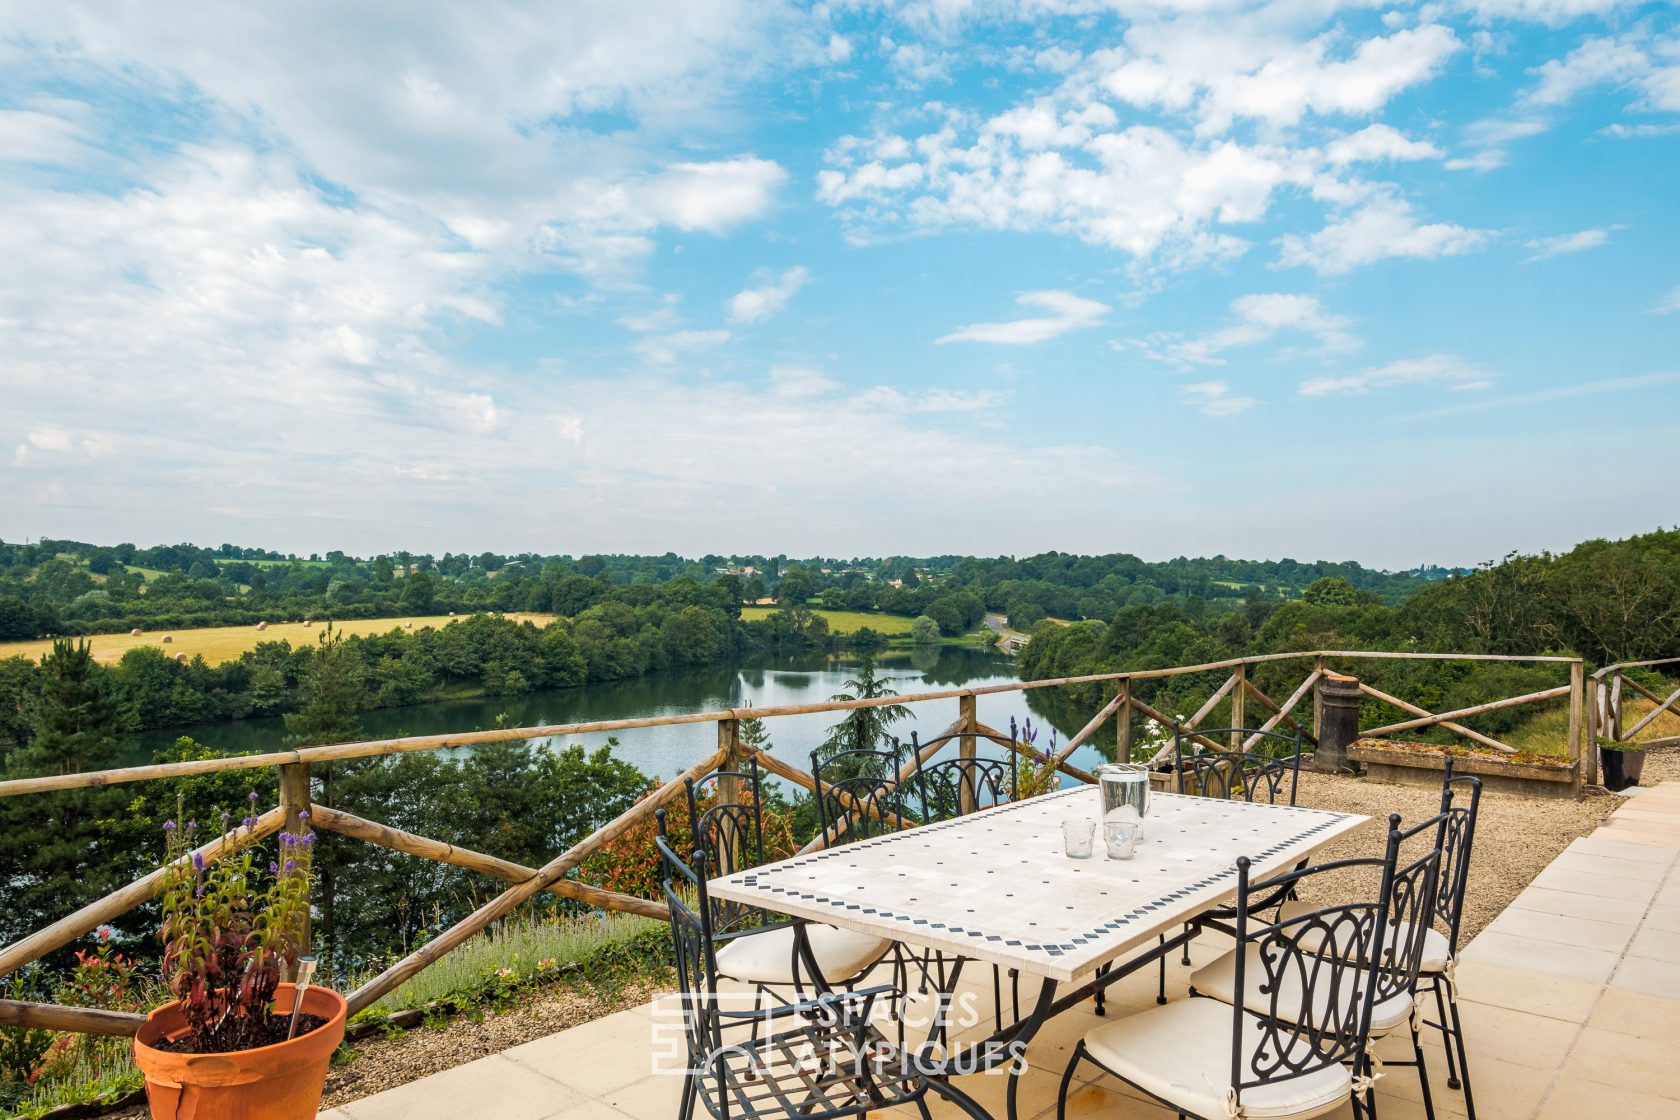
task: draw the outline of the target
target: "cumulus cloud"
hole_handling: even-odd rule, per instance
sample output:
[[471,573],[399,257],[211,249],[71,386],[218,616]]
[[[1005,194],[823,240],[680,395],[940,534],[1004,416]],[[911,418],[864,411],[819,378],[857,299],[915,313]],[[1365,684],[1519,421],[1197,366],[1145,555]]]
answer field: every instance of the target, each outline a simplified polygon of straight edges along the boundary
[[1161,333],[1126,343],[1152,357],[1184,367],[1225,364],[1227,350],[1264,343],[1283,331],[1301,332],[1315,337],[1320,354],[1336,354],[1358,349],[1361,341],[1349,332],[1349,320],[1328,311],[1316,297],[1302,294],[1258,293],[1240,297],[1230,305],[1236,322],[1204,336],[1187,336]]
[[1388,258],[1430,259],[1467,253],[1487,243],[1492,232],[1469,228],[1450,223],[1426,223],[1419,220],[1409,202],[1387,194],[1370,201],[1311,235],[1285,234],[1280,240],[1279,264],[1286,266],[1306,265],[1324,274],[1341,274]]
[[770,375],[773,393],[782,398],[799,399],[823,396],[839,388],[839,383],[823,374],[814,370],[790,367],[772,369]]
[[808,278],[808,270],[800,265],[786,270],[769,282],[757,287],[748,287],[737,293],[729,302],[729,316],[732,321],[742,323],[754,323],[768,318],[780,312],[805,283]]
[[1061,290],[1023,292],[1016,297],[1017,304],[1049,313],[1044,315],[1008,321],[973,323],[934,340],[939,344],[955,342],[976,342],[1009,345],[1027,345],[1047,341],[1074,330],[1091,327],[1100,323],[1109,310],[1108,305]]
[[1380,367],[1371,367],[1351,375],[1318,377],[1302,381],[1298,387],[1298,394],[1305,397],[1336,395],[1363,395],[1377,390],[1401,386],[1433,384],[1463,391],[1485,389],[1493,383],[1494,376],[1454,355],[1440,354],[1418,358],[1399,360]]
[[681,356],[694,354],[717,348],[730,339],[730,331],[722,329],[682,330],[648,337],[636,342],[636,349],[652,362],[668,365],[677,361]]
[[1443,152],[1431,142],[1411,139],[1389,125],[1373,124],[1357,132],[1338,138],[1326,146],[1325,153],[1328,162],[1337,167],[1345,167],[1352,163],[1387,161],[1411,161],[1440,158]]
[[1536,252],[1526,260],[1536,262],[1560,255],[1584,251],[1600,247],[1608,242],[1610,233],[1624,227],[1616,225],[1610,227],[1586,229],[1571,233],[1529,240],[1524,244]]
[[1181,396],[1196,409],[1209,417],[1218,418],[1233,416],[1248,410],[1258,403],[1255,399],[1234,394],[1225,382],[1215,380],[1184,385],[1181,390]]

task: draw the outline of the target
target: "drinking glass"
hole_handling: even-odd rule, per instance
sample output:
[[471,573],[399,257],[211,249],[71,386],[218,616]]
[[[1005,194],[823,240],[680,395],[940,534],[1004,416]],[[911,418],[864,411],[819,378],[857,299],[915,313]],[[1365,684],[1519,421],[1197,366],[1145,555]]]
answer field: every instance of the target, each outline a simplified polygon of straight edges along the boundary
[[1149,771],[1147,765],[1128,763],[1107,763],[1097,767],[1095,772],[1101,796],[1103,822],[1120,821],[1135,822],[1139,827],[1139,836],[1142,837],[1142,825],[1148,811],[1149,797]]
[[1136,845],[1141,835],[1141,823],[1128,820],[1115,820],[1104,823],[1104,835],[1108,857],[1112,859],[1127,860],[1133,857]]
[[1085,859],[1090,857],[1093,849],[1094,829],[1094,822],[1088,819],[1078,818],[1070,818],[1062,822],[1065,854],[1070,858]]

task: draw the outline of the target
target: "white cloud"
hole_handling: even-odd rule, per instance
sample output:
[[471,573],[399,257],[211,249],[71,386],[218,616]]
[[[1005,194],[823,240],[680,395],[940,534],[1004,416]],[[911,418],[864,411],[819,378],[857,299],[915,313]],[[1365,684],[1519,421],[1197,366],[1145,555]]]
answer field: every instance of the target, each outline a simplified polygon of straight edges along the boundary
[[1427,141],[1414,141],[1388,125],[1374,124],[1364,129],[1333,141],[1325,149],[1326,158],[1333,166],[1344,167],[1355,162],[1394,161],[1411,161],[1440,158],[1442,154],[1439,148]]
[[1237,298],[1230,307],[1238,322],[1207,335],[1187,338],[1181,335],[1159,334],[1128,343],[1155,358],[1185,367],[1225,364],[1224,351],[1254,345],[1270,340],[1280,331],[1294,331],[1316,336],[1320,354],[1343,353],[1360,348],[1360,340],[1348,332],[1349,320],[1328,311],[1316,297],[1301,294],[1259,293]]
[[729,316],[731,321],[745,323],[757,322],[779,313],[806,282],[809,271],[800,265],[786,270],[770,282],[761,286],[745,288],[734,296],[729,302]]
[[1487,389],[1493,382],[1493,376],[1457,356],[1442,354],[1396,361],[1380,367],[1371,367],[1351,375],[1318,377],[1302,381],[1298,387],[1299,396],[1313,397],[1339,394],[1362,395],[1380,389],[1409,385],[1436,384],[1459,390]]
[[1561,60],[1549,60],[1535,71],[1539,79],[1535,87],[1527,93],[1525,100],[1531,104],[1544,107],[1562,106],[1586,91],[1603,84],[1621,85],[1649,72],[1650,65],[1644,51],[1628,42],[1609,38],[1595,38],[1587,40]]
[[1629,6],[1634,0],[1454,0],[1454,6],[1486,20],[1499,19],[1534,21],[1554,26],[1559,26],[1587,16],[1605,15],[1619,8]]
[[771,370],[770,376],[774,394],[782,398],[801,399],[826,395],[839,388],[839,383],[817,371],[802,368],[784,367]]
[[1599,247],[1607,243],[1611,232],[1624,228],[1617,225],[1611,227],[1587,229],[1575,232],[1530,240],[1524,244],[1536,252],[1526,260],[1532,263],[1556,256],[1584,251]]
[[1680,313],[1680,287],[1677,287],[1661,299],[1650,309],[1652,313],[1661,314],[1667,314]]
[[1467,253],[1483,245],[1491,235],[1489,231],[1468,228],[1448,223],[1421,223],[1408,202],[1389,194],[1368,202],[1350,214],[1305,237],[1289,234],[1280,239],[1280,265],[1307,265],[1324,274],[1339,274],[1389,258],[1431,259]]
[[673,364],[680,356],[698,353],[713,349],[727,342],[731,336],[729,330],[717,329],[702,330],[683,330],[648,337],[636,342],[636,350],[651,361],[660,364]]
[[940,344],[965,341],[1011,345],[1026,345],[1051,340],[1073,330],[1096,326],[1109,311],[1108,305],[1064,291],[1047,290],[1021,293],[1015,299],[1020,306],[1046,311],[1049,315],[1002,322],[986,322],[970,324],[935,340]]
[[1216,380],[1189,384],[1182,387],[1181,396],[1205,415],[1216,418],[1232,416],[1248,410],[1258,403],[1255,399],[1232,394],[1230,388],[1225,382]]

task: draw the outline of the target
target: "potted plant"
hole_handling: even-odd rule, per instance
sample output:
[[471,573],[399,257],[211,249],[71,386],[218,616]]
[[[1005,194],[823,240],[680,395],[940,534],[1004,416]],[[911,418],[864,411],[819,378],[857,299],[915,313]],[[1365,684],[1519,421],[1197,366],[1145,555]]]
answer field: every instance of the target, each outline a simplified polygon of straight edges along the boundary
[[1607,790],[1618,791],[1638,785],[1642,773],[1645,745],[1634,741],[1623,742],[1602,738],[1597,741],[1600,753],[1602,783]]
[[281,831],[277,857],[265,865],[256,834],[255,793],[250,816],[231,831],[224,813],[221,859],[208,863],[195,847],[197,826],[167,821],[163,903],[163,977],[176,1000],[153,1011],[134,1039],[135,1062],[144,1075],[153,1120],[308,1120],[316,1115],[331,1057],[344,1035],[347,1009],[344,997],[325,987],[305,987],[299,1014],[293,1015],[297,987],[280,981],[298,965],[307,931],[313,840],[306,813],[300,813],[296,830]]

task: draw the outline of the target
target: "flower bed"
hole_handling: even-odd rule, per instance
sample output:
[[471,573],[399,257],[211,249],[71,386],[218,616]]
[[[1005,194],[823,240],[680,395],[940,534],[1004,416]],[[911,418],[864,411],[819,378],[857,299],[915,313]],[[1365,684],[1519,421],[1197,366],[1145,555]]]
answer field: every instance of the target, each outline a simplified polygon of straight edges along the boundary
[[1482,779],[1485,790],[1519,793],[1529,796],[1578,797],[1579,763],[1562,757],[1521,752],[1509,756],[1486,748],[1444,747],[1439,744],[1361,738],[1348,747],[1347,758],[1364,766],[1369,779],[1405,784],[1439,784],[1446,757],[1452,757],[1454,774],[1474,774]]

